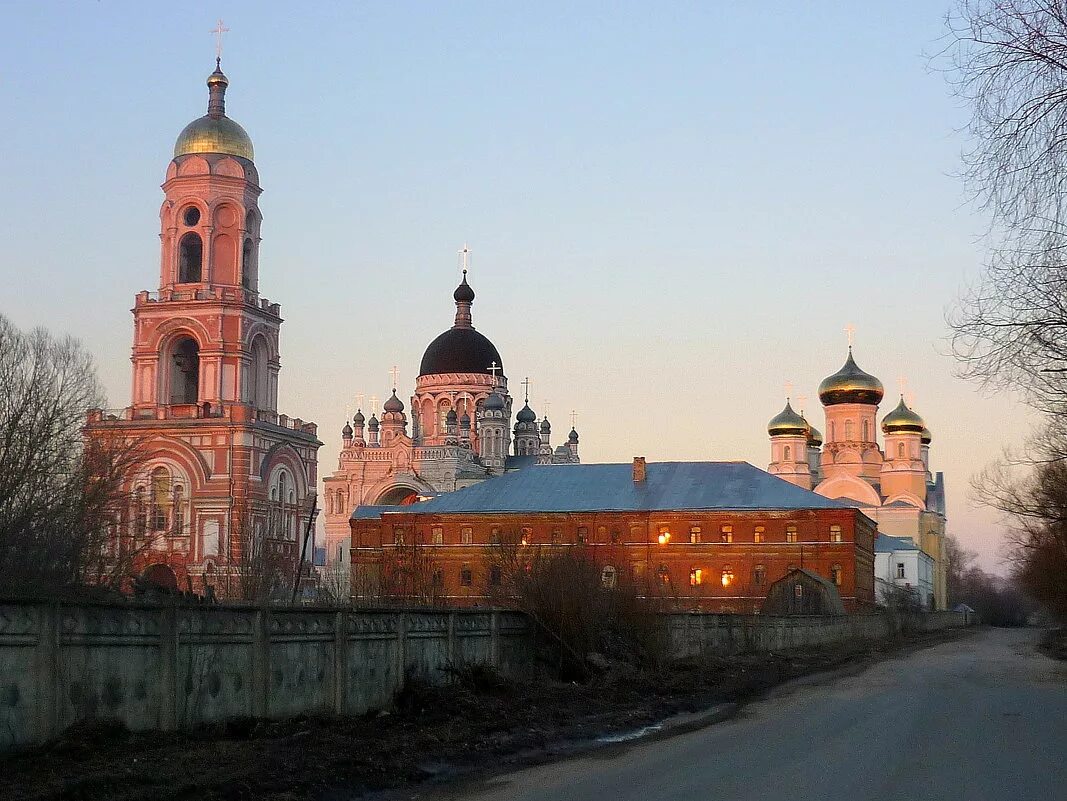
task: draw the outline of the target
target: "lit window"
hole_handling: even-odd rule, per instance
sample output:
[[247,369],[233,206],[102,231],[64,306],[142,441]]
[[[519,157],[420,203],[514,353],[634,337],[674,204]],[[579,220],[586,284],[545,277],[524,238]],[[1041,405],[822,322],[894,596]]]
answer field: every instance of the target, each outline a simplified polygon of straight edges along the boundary
[[438,526],[436,527],[432,527],[432,544],[437,545],[443,545],[443,528]]
[[529,545],[532,539],[532,528],[528,527],[523,527],[521,530],[520,544],[524,546]]
[[763,543],[765,540],[765,526],[756,526],[754,532],[754,543]]
[[702,531],[700,526],[692,526],[690,529],[690,540],[691,544],[697,544],[701,542],[701,535]]
[[701,568],[692,568],[690,571],[689,581],[691,586],[700,586],[703,582],[703,572]]
[[584,526],[580,526],[577,530],[577,543],[585,543],[587,539],[588,535],[588,528]]
[[403,546],[405,543],[405,533],[402,528],[394,529],[394,545],[399,546]]
[[598,526],[597,531],[597,537],[596,542],[602,543],[607,541],[608,535],[606,526]]
[[842,583],[842,568],[840,564],[835,564],[831,566],[830,575],[831,579],[835,585],[840,586]]
[[733,539],[733,529],[732,525],[723,525],[721,528],[721,541],[724,543],[732,543]]
[[838,543],[843,542],[843,538],[842,533],[841,526],[837,525],[832,525],[830,528],[830,536],[831,542]]
[[721,575],[721,583],[723,587],[730,587],[734,582],[734,573],[731,567],[728,565],[723,567]]
[[615,588],[617,581],[617,572],[615,567],[609,565],[602,568],[601,578],[602,586],[606,588]]
[[557,527],[553,529],[551,535],[551,540],[552,544],[559,544],[561,537],[561,528]]
[[468,566],[461,569],[460,581],[462,586],[472,586],[473,580],[472,571]]
[[665,585],[670,583],[670,575],[669,570],[666,564],[660,564],[657,571],[660,582]]
[[463,527],[461,530],[461,544],[466,545],[472,545],[473,536],[472,527]]
[[766,580],[766,570],[765,566],[761,564],[757,564],[754,569],[753,577],[754,579],[754,584],[761,586],[765,584]]
[[671,536],[671,534],[668,526],[660,526],[657,540],[660,545],[665,545],[669,543]]
[[797,527],[794,525],[789,525],[786,529],[786,541],[789,543],[793,543],[797,542]]

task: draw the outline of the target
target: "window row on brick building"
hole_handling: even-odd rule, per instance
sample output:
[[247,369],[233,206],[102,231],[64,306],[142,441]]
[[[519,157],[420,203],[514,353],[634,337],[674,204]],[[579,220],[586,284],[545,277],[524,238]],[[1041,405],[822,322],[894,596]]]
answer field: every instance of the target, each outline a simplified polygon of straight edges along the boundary
[[[565,533],[563,525],[537,531],[533,526],[522,526],[516,530],[497,526],[491,527],[485,535],[475,535],[475,526],[461,526],[447,532],[444,525],[431,526],[428,539],[422,529],[417,530],[413,539],[409,526],[397,525],[393,527],[392,544],[400,546],[419,544],[443,545],[508,544],[530,545],[551,544],[632,544],[649,542],[645,524],[633,523],[629,528],[629,537],[624,537],[618,527],[598,526],[594,530],[588,526],[577,526]],[[702,544],[827,542],[840,543],[845,541],[842,527],[834,523],[814,532],[809,529],[801,532],[797,524],[789,523],[768,531],[767,525],[759,524],[743,531],[737,529],[734,524],[723,524],[713,527],[694,524],[686,528],[668,524],[656,525],[654,541],[661,545],[686,544]],[[364,542],[369,547],[378,542]]]

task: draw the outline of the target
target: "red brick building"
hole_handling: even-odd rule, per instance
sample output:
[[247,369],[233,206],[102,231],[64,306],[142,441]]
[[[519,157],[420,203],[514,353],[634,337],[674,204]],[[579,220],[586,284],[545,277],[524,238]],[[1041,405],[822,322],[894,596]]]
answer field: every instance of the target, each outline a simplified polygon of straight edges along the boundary
[[807,491],[743,462],[657,463],[636,459],[633,464],[541,465],[407,507],[358,507],[352,517],[352,592],[356,600],[424,598],[438,603],[468,606],[499,602],[502,579],[498,553],[512,542],[519,561],[557,549],[581,548],[600,566],[606,587],[629,581],[640,595],[664,599],[672,608],[743,613],[758,612],[768,587],[792,569],[802,568],[833,580],[848,611],[874,604],[874,523],[858,509]]

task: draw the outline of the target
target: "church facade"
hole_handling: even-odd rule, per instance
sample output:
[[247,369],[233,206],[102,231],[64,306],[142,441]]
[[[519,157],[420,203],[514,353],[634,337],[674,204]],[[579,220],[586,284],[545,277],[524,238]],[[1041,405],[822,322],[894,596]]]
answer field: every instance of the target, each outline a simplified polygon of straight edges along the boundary
[[178,137],[162,188],[165,196],[160,213],[161,260],[158,290],[139,292],[133,308],[132,393],[130,405],[120,410],[91,410],[85,435],[137,444],[145,461],[128,480],[129,508],[116,511],[114,549],[137,553],[133,564],[141,577],[158,586],[233,596],[253,550],[293,560],[311,513],[309,502],[316,489],[318,439],[316,425],[278,412],[281,310],[260,294],[260,188],[251,139],[242,127],[224,114],[227,79],[217,64],[208,81],[208,113],[189,124]]
[[578,464],[579,435],[573,426],[565,442],[552,448],[551,425],[546,415],[540,419],[530,407],[528,395],[512,426],[513,404],[501,357],[493,343],[473,326],[472,309],[475,295],[465,272],[453,295],[456,309],[453,326],[434,339],[425,350],[410,403],[410,428],[405,406],[394,388],[379,417],[374,409],[369,420],[360,408],[341,432],[342,442],[337,471],[323,479],[327,562],[334,565],[349,565],[352,533],[349,520],[355,508],[362,505],[400,506],[472,485],[535,464]]
[[864,371],[856,363],[850,346],[844,366],[819,384],[819,397],[825,412],[826,439],[790,402],[768,424],[771,450],[770,473],[826,497],[854,504],[877,523],[880,534],[909,540],[932,560],[932,580],[911,588],[925,607],[940,609],[947,608],[945,546],[946,521],[944,476],[940,472],[933,474],[930,469],[931,434],[922,418],[909,408],[902,396],[896,407],[882,418],[880,428],[884,444],[878,443],[878,413],[885,392],[880,380]]

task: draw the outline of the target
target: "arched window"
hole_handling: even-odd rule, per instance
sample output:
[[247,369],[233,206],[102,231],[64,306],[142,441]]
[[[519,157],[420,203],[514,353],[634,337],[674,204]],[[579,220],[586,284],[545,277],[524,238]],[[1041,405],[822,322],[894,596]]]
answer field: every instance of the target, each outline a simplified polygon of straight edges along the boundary
[[251,238],[245,238],[242,248],[241,274],[241,283],[243,288],[251,290],[253,286],[253,243]]
[[898,458],[905,458],[905,447],[904,443],[898,443]]
[[270,381],[268,364],[269,354],[266,339],[262,334],[254,338],[251,347],[251,359],[247,384],[247,399],[257,409],[268,410],[272,408],[269,385]]
[[791,457],[791,447],[787,445],[784,448],[784,452],[783,461],[790,461]]
[[835,424],[832,420],[829,424],[829,437],[830,441],[835,441]]
[[199,234],[190,231],[183,235],[179,243],[179,270],[178,283],[196,283],[202,281],[203,243]]
[[870,440],[869,433],[869,421],[864,420],[862,426],[863,437],[863,441],[866,442]]
[[171,490],[171,478],[168,470],[161,466],[152,470],[150,476],[150,489],[148,522],[151,531],[157,533],[167,531],[170,525],[170,516],[172,503]]
[[758,564],[754,567],[753,576],[754,585],[761,586],[766,583],[766,567],[762,564]]
[[852,441],[853,437],[853,430],[854,428],[852,420],[846,420],[845,423],[844,437],[846,441]]
[[198,403],[199,377],[199,346],[193,339],[186,337],[177,342],[173,350],[170,381],[169,404],[194,404]]

